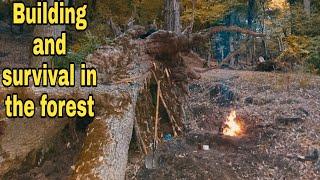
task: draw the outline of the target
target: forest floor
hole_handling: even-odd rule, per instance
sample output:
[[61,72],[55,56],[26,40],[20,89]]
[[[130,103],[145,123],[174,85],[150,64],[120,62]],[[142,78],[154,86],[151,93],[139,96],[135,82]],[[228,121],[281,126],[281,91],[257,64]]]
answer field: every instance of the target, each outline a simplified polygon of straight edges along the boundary
[[76,130],[75,126],[70,123],[61,132],[57,134],[55,138],[49,143],[45,153],[44,154],[44,150],[34,151],[31,152],[21,166],[18,166],[19,168],[14,169],[5,175],[2,179],[14,179],[19,180],[34,179],[38,180],[53,179],[65,180],[69,179],[73,172],[74,164],[83,145],[83,140],[85,136],[85,132]]
[[[192,82],[189,86],[190,95],[188,99],[189,119],[187,124],[189,131],[183,136],[172,140],[161,145],[155,153],[147,156],[146,161],[151,158],[156,163],[156,168],[145,167],[144,160],[131,154],[127,174],[127,179],[220,179],[264,179],[268,178],[281,179],[316,179],[320,174],[320,161],[319,157],[320,143],[320,77],[302,74],[289,74],[220,70],[214,70],[203,74],[201,80]],[[219,136],[219,128],[232,109],[236,110],[238,115],[246,123],[246,130],[245,135],[238,138],[230,138]],[[222,86],[235,95],[230,99],[220,94],[213,93],[217,87]],[[201,145],[210,145],[210,150],[206,151],[201,149]]]
[[[10,67],[10,68],[14,67],[18,68],[19,67],[27,67],[29,63],[29,59],[31,54],[32,36],[32,34],[27,32],[20,34],[11,33],[9,29],[8,25],[0,21],[0,68],[2,69],[6,67]],[[15,30],[18,27],[14,27]]]

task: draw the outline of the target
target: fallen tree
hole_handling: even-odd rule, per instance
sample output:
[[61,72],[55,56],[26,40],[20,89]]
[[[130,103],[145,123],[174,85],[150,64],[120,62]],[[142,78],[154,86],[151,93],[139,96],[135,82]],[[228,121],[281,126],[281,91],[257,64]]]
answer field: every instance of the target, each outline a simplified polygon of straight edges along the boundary
[[[184,70],[190,79],[200,79],[200,74],[195,72],[205,72],[207,68],[204,68],[206,61],[198,56],[192,51],[193,47],[197,47],[202,46],[211,37],[215,34],[219,32],[236,32],[246,34],[255,37],[264,37],[265,35],[260,33],[234,26],[217,26],[219,27],[214,27],[198,32],[200,33],[186,34],[177,34],[173,32],[169,31],[163,31],[161,30],[152,34],[152,35],[147,38],[146,43],[146,47],[147,53],[156,59],[168,65],[169,67],[178,69],[184,66]],[[236,51],[224,60],[229,61],[232,57],[238,54],[241,49],[238,51]],[[189,60],[188,57],[192,57],[193,62]]]
[[[158,31],[152,34],[144,40],[136,39],[142,32],[130,30],[128,34],[123,34],[115,40],[116,46],[113,47],[109,46],[103,47],[87,58],[88,66],[95,67],[98,69],[101,84],[107,84],[112,90],[108,92],[112,98],[105,99],[100,102],[106,103],[103,107],[109,107],[109,109],[115,109],[115,105],[122,105],[113,111],[104,113],[96,118],[94,122],[89,127],[88,132],[82,152],[75,168],[74,178],[124,179],[129,146],[134,128],[137,141],[142,152],[147,153],[152,151],[152,143],[159,140],[163,133],[160,129],[169,128],[173,135],[178,135],[182,133],[183,125],[183,96],[188,94],[188,89],[187,87],[189,80],[201,78],[201,73],[209,69],[204,67],[205,61],[195,53],[190,50],[196,41],[207,38],[220,31],[228,31],[245,33],[254,36],[264,36],[261,34],[235,27],[217,27],[209,30],[194,34],[178,34],[168,31]],[[169,127],[166,127],[158,120],[162,113],[167,114]],[[156,106],[152,106],[152,94],[155,93],[157,101]],[[151,86],[156,86],[158,90],[152,92]],[[158,109],[164,108],[163,112]]]

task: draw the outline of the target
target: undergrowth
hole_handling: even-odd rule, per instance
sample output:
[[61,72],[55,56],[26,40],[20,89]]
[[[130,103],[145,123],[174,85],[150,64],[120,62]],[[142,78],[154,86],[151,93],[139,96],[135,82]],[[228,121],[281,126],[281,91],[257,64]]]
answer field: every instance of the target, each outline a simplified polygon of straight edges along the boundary
[[88,55],[92,53],[102,45],[105,43],[102,39],[94,35],[89,31],[83,36],[83,37],[78,40],[78,42],[73,45],[71,49],[70,47],[66,56],[57,56],[53,58],[54,63],[57,68],[68,68],[70,63],[74,63],[78,65],[85,61],[85,59]]

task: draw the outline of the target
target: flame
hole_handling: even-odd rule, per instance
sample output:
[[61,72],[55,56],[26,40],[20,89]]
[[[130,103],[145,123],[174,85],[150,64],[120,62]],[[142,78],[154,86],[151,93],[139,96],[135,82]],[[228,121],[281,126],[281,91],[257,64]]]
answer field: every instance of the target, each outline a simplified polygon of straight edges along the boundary
[[238,120],[237,119],[236,111],[232,111],[228,117],[222,132],[224,134],[222,135],[233,136],[240,136],[243,132],[243,128],[241,122]]

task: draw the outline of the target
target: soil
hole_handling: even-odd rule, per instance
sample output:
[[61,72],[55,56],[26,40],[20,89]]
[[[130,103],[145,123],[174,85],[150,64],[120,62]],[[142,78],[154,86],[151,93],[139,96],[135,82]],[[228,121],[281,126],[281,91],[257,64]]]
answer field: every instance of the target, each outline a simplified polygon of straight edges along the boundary
[[[14,67],[16,68],[27,67],[29,63],[29,59],[31,54],[32,37],[32,33],[30,33],[27,29],[25,32],[18,34],[17,35],[16,30],[12,33],[10,32],[10,28],[7,24],[0,21],[0,45],[1,43],[0,50],[0,68],[2,69],[7,67],[10,68]],[[14,26],[14,30],[18,27]]]
[[82,147],[83,141],[85,135],[85,131],[82,124],[71,123],[66,126],[64,130],[58,135],[54,139],[48,147],[44,149],[37,151],[30,152],[24,163],[17,169],[11,171],[4,176],[3,179],[7,179],[26,180],[30,179],[42,180],[46,179],[51,180],[58,180],[69,179],[73,172],[73,169],[75,162]]
[[[320,150],[320,127],[319,123],[320,117],[320,78],[316,76],[297,74],[266,73],[223,70],[214,70],[202,74],[202,80],[194,81],[189,85],[190,95],[187,101],[188,107],[188,120],[187,124],[189,130],[185,135],[163,144],[153,153],[142,159],[132,155],[129,161],[129,168],[127,172],[127,179],[271,179],[317,179],[319,175],[319,156],[316,152]],[[219,129],[231,110],[236,110],[238,115],[246,124],[246,133],[237,139],[219,135]],[[219,97],[210,97],[210,90],[221,84],[227,85],[236,97],[227,105],[219,103]],[[156,168],[146,168],[145,163],[150,158],[155,160]],[[210,145],[210,150],[206,151],[202,150],[202,145]],[[289,119],[285,124],[280,119]]]

